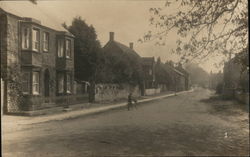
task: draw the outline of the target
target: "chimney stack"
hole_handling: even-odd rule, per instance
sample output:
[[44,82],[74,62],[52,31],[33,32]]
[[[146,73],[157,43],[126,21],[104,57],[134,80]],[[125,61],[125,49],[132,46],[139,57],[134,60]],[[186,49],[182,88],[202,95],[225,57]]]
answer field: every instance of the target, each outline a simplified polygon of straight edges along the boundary
[[129,44],[130,49],[133,49],[133,43],[131,41]]
[[110,41],[114,41],[114,32],[110,32]]

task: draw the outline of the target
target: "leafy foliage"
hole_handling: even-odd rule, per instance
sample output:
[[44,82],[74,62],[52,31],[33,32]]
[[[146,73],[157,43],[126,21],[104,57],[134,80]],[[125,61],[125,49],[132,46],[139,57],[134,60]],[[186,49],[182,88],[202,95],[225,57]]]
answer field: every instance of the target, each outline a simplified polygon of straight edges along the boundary
[[77,17],[73,19],[71,26],[67,27],[64,23],[64,27],[65,27],[75,36],[74,45],[75,71],[75,75],[76,79],[80,80],[89,81],[94,80],[96,81],[99,77],[98,73],[101,71],[101,62],[103,62],[101,48],[100,42],[97,40],[97,36],[94,28],[91,24],[90,27],[85,21],[80,18],[82,17]]
[[115,51],[113,54],[111,51],[105,53],[106,63],[106,67],[107,69],[105,70],[106,76],[106,81],[110,83],[115,83],[120,84],[127,83],[133,86],[137,85],[141,83],[142,83],[143,75],[142,71],[141,62],[140,58],[133,54],[123,53],[125,52],[120,53]]
[[[153,31],[151,30],[139,41],[144,42],[157,39],[156,45],[164,45],[167,38],[167,34],[171,31],[177,31],[179,38],[176,42],[178,47],[172,52],[181,56],[181,62],[186,62],[196,60],[203,61],[209,57],[217,56],[219,55],[226,56],[230,58],[232,54],[241,52],[247,50],[248,40],[248,15],[247,0],[218,0],[214,1],[206,0],[173,0],[171,1],[166,1],[165,7],[157,8],[150,8],[149,10],[151,14],[149,21],[152,26],[157,30]],[[177,11],[173,13],[168,13],[169,7],[171,10],[175,7]]]

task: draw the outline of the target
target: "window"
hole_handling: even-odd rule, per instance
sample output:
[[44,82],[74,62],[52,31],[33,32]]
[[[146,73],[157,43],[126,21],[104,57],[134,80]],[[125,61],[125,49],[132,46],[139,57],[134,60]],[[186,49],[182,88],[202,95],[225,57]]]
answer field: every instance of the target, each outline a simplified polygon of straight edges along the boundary
[[67,93],[71,93],[71,75],[69,74],[67,74]]
[[71,41],[70,40],[66,40],[66,58],[70,58],[71,56]]
[[33,29],[32,32],[32,48],[34,51],[38,51],[39,49],[39,37],[40,39],[39,34],[39,30],[35,29]]
[[149,69],[149,75],[152,75],[152,69]]
[[38,95],[39,93],[39,79],[40,81],[39,76],[39,72],[33,72],[32,79],[32,94],[34,95]]
[[63,52],[64,54],[63,50],[64,52],[64,40],[60,39],[59,41],[58,39],[58,57],[63,57]]
[[22,90],[23,94],[29,94],[30,84],[29,86],[30,82],[30,73],[28,72],[23,72],[22,75]]
[[58,73],[57,83],[58,85],[58,93],[63,93],[64,91],[64,77],[63,73]]
[[28,49],[29,47],[29,43],[30,39],[29,41],[30,32],[29,28],[25,27],[24,27],[22,31],[22,48],[24,49]]
[[49,48],[49,33],[45,32],[43,35],[43,50],[46,52],[48,52]]

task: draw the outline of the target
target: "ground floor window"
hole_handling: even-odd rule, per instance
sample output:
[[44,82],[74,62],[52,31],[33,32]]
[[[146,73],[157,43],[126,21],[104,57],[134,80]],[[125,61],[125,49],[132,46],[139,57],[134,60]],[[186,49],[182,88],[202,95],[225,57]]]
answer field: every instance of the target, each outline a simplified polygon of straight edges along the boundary
[[71,75],[69,74],[65,75],[68,77],[66,77],[67,81],[67,93],[71,93]]
[[28,72],[23,72],[22,75],[22,82],[21,80],[22,86],[22,90],[23,94],[29,94],[30,92],[30,73]]
[[63,93],[64,91],[64,74],[62,73],[58,73],[57,76],[57,81],[58,89],[58,93]]
[[39,93],[40,86],[40,82],[39,79],[40,81],[40,76],[39,72],[33,72],[32,75],[32,94],[34,95],[38,95]]

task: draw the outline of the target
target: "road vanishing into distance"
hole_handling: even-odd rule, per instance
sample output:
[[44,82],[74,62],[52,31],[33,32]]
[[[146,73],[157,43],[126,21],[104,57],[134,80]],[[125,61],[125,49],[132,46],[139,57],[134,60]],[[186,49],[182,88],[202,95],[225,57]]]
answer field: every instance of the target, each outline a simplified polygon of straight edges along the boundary
[[215,155],[218,156],[249,156],[249,123],[248,114],[244,106],[231,101],[223,101],[219,99],[210,91],[206,89],[198,89],[193,92],[139,104],[137,108],[129,111],[125,108],[110,111],[94,115],[59,121],[52,121],[44,123],[28,125],[19,130],[5,133],[3,127],[2,148],[4,157],[66,157],[97,156],[180,156],[200,156],[204,155],[211,156]]

